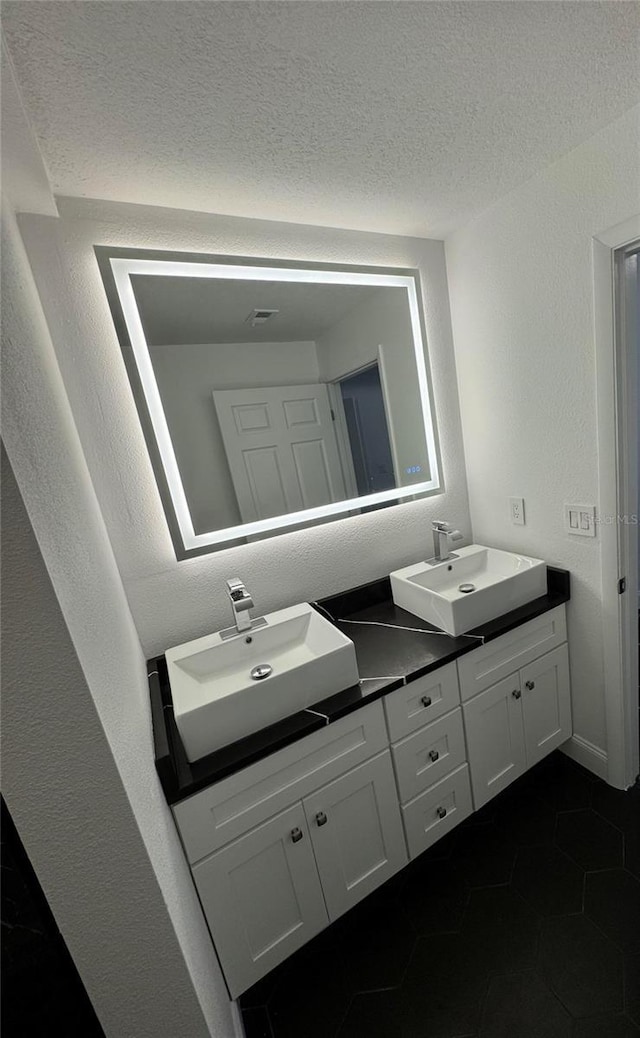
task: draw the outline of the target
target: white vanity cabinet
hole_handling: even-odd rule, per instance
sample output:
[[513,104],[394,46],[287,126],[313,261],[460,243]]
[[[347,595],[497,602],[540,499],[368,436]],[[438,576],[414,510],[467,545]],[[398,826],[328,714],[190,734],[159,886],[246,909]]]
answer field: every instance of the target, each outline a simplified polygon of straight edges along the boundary
[[[537,762],[568,739],[572,735],[568,651],[566,641],[558,642],[562,634],[566,637],[564,605],[479,648],[458,661],[465,728],[475,808],[479,808]],[[511,673],[477,693],[477,684],[485,685],[489,676],[501,675],[506,670]],[[557,646],[533,659],[535,649]]]
[[323,928],[372,891],[405,864],[407,858],[389,752],[385,751],[194,865],[193,876],[232,994],[238,995]]
[[230,992],[235,998],[311,938],[453,828],[540,759],[571,736],[571,720],[565,611],[562,605],[479,647],[217,782],[175,805],[173,812]]
[[231,993],[235,998],[327,925],[380,885],[407,862],[407,854],[382,704],[376,701],[177,804],[173,811],[192,869],[193,877]]

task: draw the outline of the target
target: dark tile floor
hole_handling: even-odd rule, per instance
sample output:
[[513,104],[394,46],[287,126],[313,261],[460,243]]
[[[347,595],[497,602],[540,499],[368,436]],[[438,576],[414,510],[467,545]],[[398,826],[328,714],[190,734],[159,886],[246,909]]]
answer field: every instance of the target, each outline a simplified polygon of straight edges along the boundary
[[4,800],[0,798],[2,873],[1,900],[2,999],[0,1005],[0,1028],[4,1038],[47,1038],[52,1035],[61,1038],[104,1038],[103,1032],[70,954],[63,940]]
[[241,997],[247,1038],[627,1038],[640,1037],[640,787],[625,793],[615,791],[558,752],[552,755]]

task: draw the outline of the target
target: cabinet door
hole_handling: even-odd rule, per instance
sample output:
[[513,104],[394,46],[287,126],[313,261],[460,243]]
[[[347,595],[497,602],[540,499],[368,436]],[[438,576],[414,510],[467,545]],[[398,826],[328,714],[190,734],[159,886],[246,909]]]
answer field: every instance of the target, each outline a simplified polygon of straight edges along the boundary
[[231,994],[236,997],[311,938],[329,923],[302,804],[298,803],[194,866],[193,873],[197,888]]
[[463,705],[463,713],[466,733],[475,809],[479,808],[523,773],[526,767],[526,761],[519,677],[517,673],[492,686]]
[[389,750],[385,751],[306,798],[303,803],[311,834],[329,917],[333,920],[350,908],[393,874],[406,863],[407,854]]
[[532,766],[570,737],[572,733],[568,652],[566,644],[530,664],[520,671],[520,686],[522,690],[522,703],[526,749],[527,768]]

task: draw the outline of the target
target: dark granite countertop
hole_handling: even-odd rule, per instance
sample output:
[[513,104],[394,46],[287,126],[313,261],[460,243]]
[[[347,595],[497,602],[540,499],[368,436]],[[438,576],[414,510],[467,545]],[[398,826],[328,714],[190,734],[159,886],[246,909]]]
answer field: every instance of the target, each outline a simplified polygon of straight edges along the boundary
[[570,596],[570,577],[568,571],[547,567],[547,594],[527,604],[456,638],[438,632],[428,624],[394,604],[388,577],[313,604],[354,642],[361,682],[308,708],[192,763],[188,762],[175,722],[165,655],[148,660],[156,766],[168,803],[173,804],[366,704],[439,667],[569,600]]

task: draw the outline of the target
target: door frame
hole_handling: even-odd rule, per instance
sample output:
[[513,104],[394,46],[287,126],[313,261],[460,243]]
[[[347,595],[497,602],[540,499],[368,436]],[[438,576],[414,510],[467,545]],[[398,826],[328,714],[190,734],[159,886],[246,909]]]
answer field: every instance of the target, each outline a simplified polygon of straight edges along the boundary
[[[637,385],[637,358],[631,355],[616,323],[619,295],[616,273],[616,253],[640,238],[640,215],[631,218],[595,236],[592,241],[596,369],[598,463],[604,682],[607,741],[607,780],[613,787],[625,789],[634,783],[640,767],[640,753],[638,727],[638,619],[637,526],[617,521],[619,517],[637,512],[638,485],[636,444],[640,419],[637,394],[626,390]],[[618,582],[624,576],[627,580],[626,593],[619,594]]]
[[326,383],[334,421],[334,430],[346,488],[347,496],[355,499],[359,494],[352,457],[343,403],[339,385],[340,379]]

